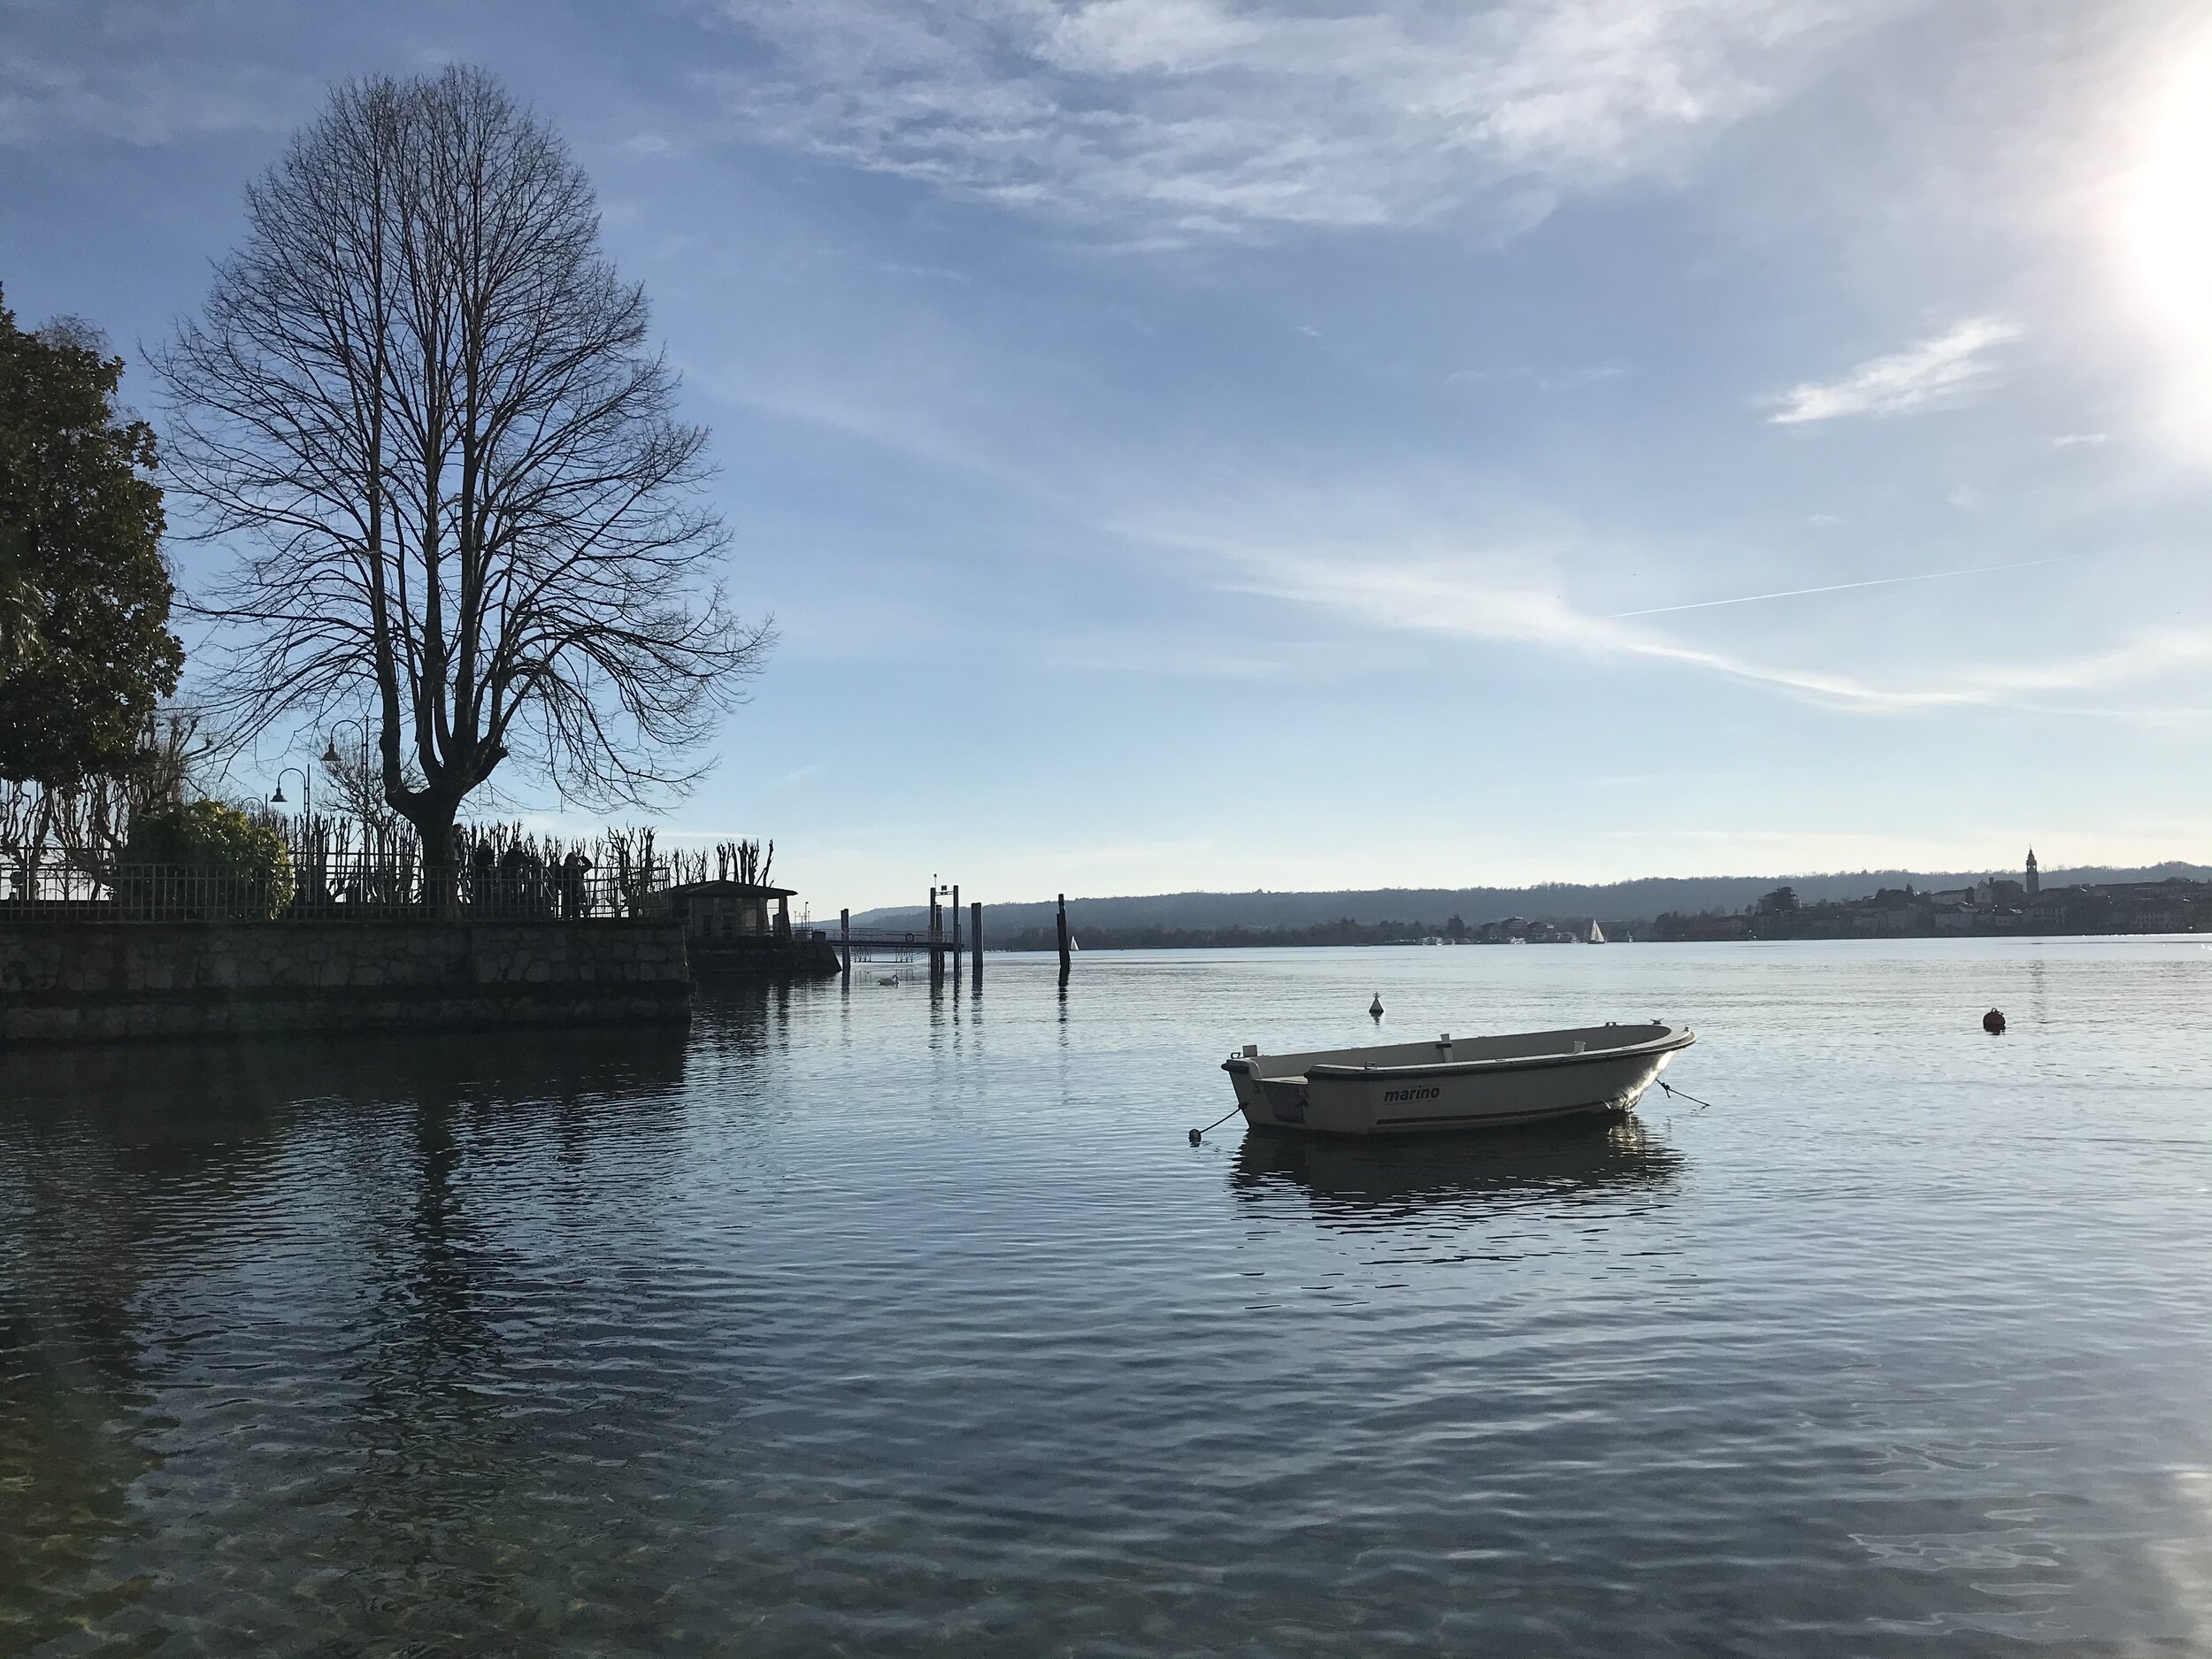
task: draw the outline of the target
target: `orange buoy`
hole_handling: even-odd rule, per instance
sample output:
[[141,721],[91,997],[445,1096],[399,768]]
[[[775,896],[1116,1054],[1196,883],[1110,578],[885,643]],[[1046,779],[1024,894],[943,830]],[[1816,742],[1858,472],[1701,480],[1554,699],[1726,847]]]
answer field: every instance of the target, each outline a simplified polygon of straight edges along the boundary
[[1984,1031],[1992,1035],[2001,1034],[2006,1031],[2006,1018],[2000,1010],[1993,1008],[1983,1017],[1982,1025]]

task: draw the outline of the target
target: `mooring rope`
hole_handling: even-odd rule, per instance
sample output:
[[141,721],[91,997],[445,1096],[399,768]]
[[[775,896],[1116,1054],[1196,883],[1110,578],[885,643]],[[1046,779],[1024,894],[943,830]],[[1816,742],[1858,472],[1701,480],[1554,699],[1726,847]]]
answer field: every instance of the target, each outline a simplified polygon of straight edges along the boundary
[[1189,1143],[1194,1147],[1201,1144],[1203,1135],[1238,1115],[1243,1110],[1240,1104],[1203,1128],[1189,1130]]
[[1658,1085],[1670,1098],[1677,1096],[1692,1102],[1702,1110],[1709,1108],[1710,1103],[1704,1102],[1694,1096],[1676,1089],[1663,1080],[1658,1080]]

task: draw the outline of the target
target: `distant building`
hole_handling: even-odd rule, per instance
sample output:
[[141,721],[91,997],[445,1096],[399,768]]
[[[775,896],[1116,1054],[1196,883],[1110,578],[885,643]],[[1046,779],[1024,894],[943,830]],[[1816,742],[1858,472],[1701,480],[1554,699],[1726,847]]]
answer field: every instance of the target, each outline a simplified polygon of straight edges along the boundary
[[1740,915],[1667,913],[1655,918],[1650,937],[1671,940],[1873,938],[1982,935],[2212,933],[2212,884],[2180,877],[2137,883],[2077,883],[2045,890],[2036,854],[2029,849],[2021,879],[1993,875],[1965,887],[1933,892],[1885,888],[1865,898],[1809,902],[1786,887],[1765,895]]

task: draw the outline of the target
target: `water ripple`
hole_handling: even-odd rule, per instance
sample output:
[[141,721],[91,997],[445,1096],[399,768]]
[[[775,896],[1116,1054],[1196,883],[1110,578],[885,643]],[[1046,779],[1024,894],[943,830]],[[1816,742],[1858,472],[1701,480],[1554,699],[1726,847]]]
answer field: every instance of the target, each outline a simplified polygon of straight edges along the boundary
[[[2212,1601],[2212,1287],[2200,1240],[2212,1156],[2204,1006],[2212,959],[2183,941],[1087,956],[1064,1003],[1046,963],[995,963],[982,1001],[913,984],[718,991],[687,1041],[614,1032],[15,1055],[0,1079],[0,1652],[293,1652],[1893,1655],[2200,1651]],[[1181,1131],[1220,1114],[1219,1056],[1234,1044],[1360,1041],[1375,988],[1408,1030],[1673,1016],[1702,1032],[1678,1073],[1713,1110],[1669,1104],[1581,1129],[1405,1148],[1224,1134],[1193,1150]],[[1998,1042],[1974,1024],[1993,1001],[2013,1021]]]

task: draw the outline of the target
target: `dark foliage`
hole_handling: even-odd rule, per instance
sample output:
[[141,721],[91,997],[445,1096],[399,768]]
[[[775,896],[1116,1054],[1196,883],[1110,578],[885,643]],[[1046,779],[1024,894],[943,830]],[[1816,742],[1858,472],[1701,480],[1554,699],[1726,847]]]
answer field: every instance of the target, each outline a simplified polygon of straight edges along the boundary
[[133,824],[117,870],[117,902],[167,914],[187,912],[239,919],[267,919],[281,911],[295,892],[293,867],[281,836],[273,825],[251,818],[235,807],[202,799],[171,810],[144,814]]
[[159,549],[164,524],[160,491],[149,476],[155,465],[154,435],[144,421],[124,421],[115,411],[123,361],[103,354],[89,331],[65,326],[26,334],[0,303],[0,779],[58,787],[130,766],[158,701],[174,691],[183,662],[181,646],[166,627],[173,589]]

